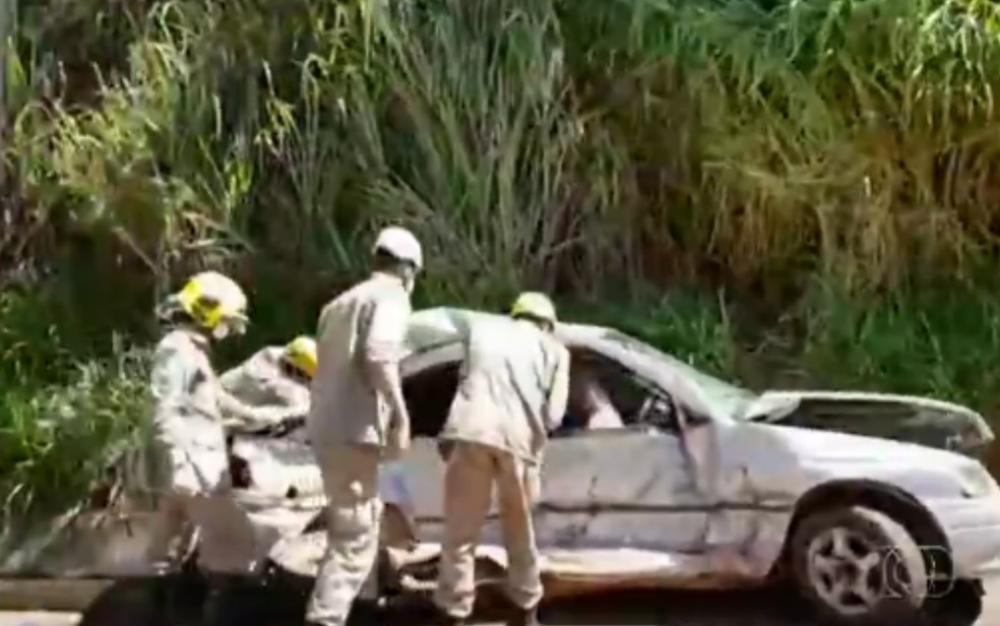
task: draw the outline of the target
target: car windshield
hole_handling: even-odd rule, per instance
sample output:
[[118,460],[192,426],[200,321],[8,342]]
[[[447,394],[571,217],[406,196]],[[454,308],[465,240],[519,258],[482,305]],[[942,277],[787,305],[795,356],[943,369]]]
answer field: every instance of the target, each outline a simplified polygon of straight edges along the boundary
[[699,390],[704,400],[710,404],[715,412],[733,418],[740,417],[748,404],[756,398],[756,394],[748,390],[723,381],[697,369],[686,363],[647,344],[616,330],[607,330],[604,335],[605,339],[615,342],[627,349],[664,365],[684,379],[694,384]]

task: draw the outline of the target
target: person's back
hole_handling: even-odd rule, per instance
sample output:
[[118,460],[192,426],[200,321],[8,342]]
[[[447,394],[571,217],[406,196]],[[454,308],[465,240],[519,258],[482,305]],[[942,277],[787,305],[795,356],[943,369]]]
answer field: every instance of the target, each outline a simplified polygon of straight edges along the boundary
[[566,348],[531,321],[497,317],[477,322],[470,330],[459,386],[441,438],[474,442],[495,447],[528,461],[537,462],[547,439],[547,432],[553,430],[561,419],[564,405],[552,401],[553,389],[559,382],[559,369],[569,361]]
[[[410,309],[408,295],[399,281],[385,274],[375,273],[370,278],[338,296],[323,309],[319,321],[318,352],[318,369],[313,385],[312,404],[308,421],[310,438],[314,445],[357,444],[384,445],[384,434],[387,428],[388,407],[381,407],[376,389],[366,379],[363,351],[367,349],[364,342],[378,346],[378,334],[387,326],[404,326]],[[403,321],[387,321],[386,316],[401,316]]]
[[236,367],[225,372],[220,378],[220,382],[225,389],[245,403],[256,406],[269,406],[273,405],[292,406],[298,404],[302,392],[308,393],[308,389],[303,385],[293,381],[282,375],[280,364],[285,349],[281,346],[268,346],[253,354],[247,361]]

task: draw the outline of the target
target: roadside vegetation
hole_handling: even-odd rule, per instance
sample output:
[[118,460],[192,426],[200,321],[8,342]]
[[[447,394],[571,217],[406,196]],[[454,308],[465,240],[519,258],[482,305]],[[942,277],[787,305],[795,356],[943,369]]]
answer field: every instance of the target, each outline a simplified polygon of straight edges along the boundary
[[243,0],[38,0],[5,4],[0,109],[0,497],[7,522],[77,495],[149,414],[145,386],[146,352],[156,336],[152,304],[195,268],[222,267],[250,288],[254,308],[252,333],[221,356],[229,362],[259,345],[311,328],[320,303],[362,273],[369,234],[388,221],[417,231],[429,253],[416,304],[459,304],[498,310],[523,286],[556,293],[567,316],[613,324],[699,366],[754,387],[779,385],[850,387],[927,394],[968,403],[992,418],[1000,416],[997,243],[1000,214],[1000,7],[982,0],[642,0],[583,3],[566,0],[421,1]]

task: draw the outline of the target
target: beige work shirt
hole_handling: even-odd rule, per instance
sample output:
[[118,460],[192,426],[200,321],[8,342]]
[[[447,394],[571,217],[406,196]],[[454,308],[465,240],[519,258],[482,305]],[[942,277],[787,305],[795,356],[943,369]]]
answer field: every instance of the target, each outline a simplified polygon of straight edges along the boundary
[[223,388],[238,399],[248,405],[268,407],[285,407],[293,410],[302,417],[308,414],[310,394],[308,385],[284,374],[281,365],[286,350],[282,346],[271,346],[261,349],[240,365],[225,372],[220,378]]
[[538,464],[549,433],[561,424],[567,405],[570,360],[568,350],[554,338],[530,322],[505,318],[491,318],[474,322],[465,343],[466,353],[462,368],[460,382],[441,438],[484,444],[510,453],[530,463]]
[[411,309],[409,295],[400,278],[377,272],[368,279],[340,295],[324,308],[319,318],[318,339],[318,370],[312,385],[312,405],[307,422],[310,440],[314,448],[325,448],[340,444],[365,444],[383,447],[388,443],[388,431],[392,417],[390,402],[370,383],[367,367],[370,362],[396,367],[403,354],[403,342]]
[[211,365],[208,354],[208,340],[197,332],[186,329],[177,329],[167,334],[158,345],[153,356],[152,391],[156,403],[153,420],[155,442],[164,462],[169,489],[194,494],[211,494],[230,487],[225,428],[230,421],[223,416],[236,416],[241,423],[260,425],[273,423],[294,415],[289,409],[269,409],[246,406],[223,389]]

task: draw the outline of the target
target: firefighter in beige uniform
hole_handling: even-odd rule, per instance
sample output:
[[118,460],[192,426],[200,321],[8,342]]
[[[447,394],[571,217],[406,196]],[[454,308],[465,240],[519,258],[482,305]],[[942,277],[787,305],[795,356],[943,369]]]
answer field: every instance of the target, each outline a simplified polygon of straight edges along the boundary
[[258,351],[242,364],[224,373],[220,378],[223,388],[244,403],[260,407],[285,407],[304,417],[308,413],[310,404],[310,385],[317,368],[317,350],[315,341],[310,337],[300,335],[284,346],[268,346]]
[[377,492],[379,461],[396,456],[409,445],[409,417],[403,397],[398,367],[411,308],[410,295],[416,274],[422,266],[422,251],[416,238],[404,229],[393,227],[381,231],[374,247],[374,271],[370,278],[337,297],[323,309],[319,321],[319,367],[312,389],[312,406],[307,422],[310,441],[322,473],[328,504],[328,544],[307,611],[307,623],[329,626],[344,624],[354,601],[372,572],[377,557],[381,503]]
[[257,427],[278,422],[294,415],[287,409],[263,409],[246,406],[223,390],[209,361],[210,343],[245,331],[247,299],[238,285],[229,278],[212,271],[195,275],[179,293],[168,299],[160,309],[160,315],[174,327],[159,343],[154,354],[152,390],[156,405],[154,415],[154,449],[163,462],[166,484],[160,499],[160,518],[149,548],[149,557],[158,568],[168,569],[177,556],[171,548],[186,525],[193,525],[199,535],[199,565],[209,573],[214,586],[208,604],[209,622],[219,617],[212,612],[219,580],[250,573],[255,564],[247,562],[246,556],[253,553],[254,532],[229,495],[230,484],[225,429],[227,422],[223,415],[239,416],[236,423]]
[[508,556],[508,594],[519,610],[510,620],[509,624],[537,624],[536,608],[542,596],[538,554],[531,516],[533,500],[538,496],[540,458],[549,433],[560,425],[568,402],[569,351],[550,334],[556,322],[555,308],[545,295],[530,292],[520,295],[512,309],[513,320],[491,319],[473,325],[466,340],[466,353],[461,380],[441,437],[447,460],[444,504],[446,524],[436,601],[444,623],[461,624],[471,613],[474,601],[474,549],[490,507],[494,483],[497,487],[502,529]]

